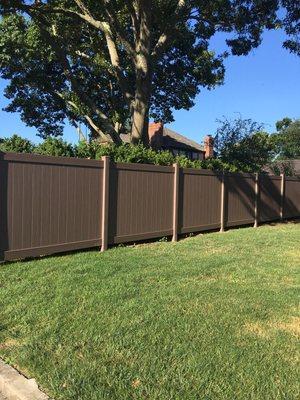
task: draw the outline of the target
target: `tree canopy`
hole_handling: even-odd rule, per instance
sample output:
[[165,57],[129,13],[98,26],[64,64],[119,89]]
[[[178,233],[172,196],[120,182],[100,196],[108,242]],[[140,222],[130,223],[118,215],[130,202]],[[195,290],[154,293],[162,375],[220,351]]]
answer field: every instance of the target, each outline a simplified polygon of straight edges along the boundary
[[[277,11],[279,6],[279,0],[69,0],[0,0],[0,12],[2,16],[0,27],[0,75],[9,82],[4,94],[11,100],[6,110],[20,112],[23,120],[28,125],[37,127],[42,137],[61,135],[65,118],[75,125],[83,122],[91,129],[92,136],[120,144],[120,132],[129,131],[133,142],[141,140],[147,144],[148,117],[165,122],[172,122],[172,109],[188,109],[193,106],[195,97],[202,87],[211,88],[222,83],[224,75],[224,58],[230,54],[245,55],[260,44],[262,31],[278,25]],[[210,40],[218,31],[227,34],[227,52],[217,55],[210,47]]]
[[296,0],[282,0],[282,6],[284,7],[285,13],[281,25],[285,30],[289,38],[284,42],[284,47],[288,49],[293,53],[300,56],[300,2]]
[[283,160],[288,159],[300,159],[300,119],[294,120],[288,118],[284,118],[284,119],[276,123],[277,133],[273,134],[273,139],[275,146],[277,159]]
[[244,119],[241,117],[231,120],[225,118],[219,121],[220,125],[217,130],[216,141],[216,156],[224,163],[229,163],[234,166],[235,166],[237,171],[254,172],[259,172],[267,163],[271,161],[274,156],[274,143],[270,135],[263,131],[263,124],[260,124],[250,119]]

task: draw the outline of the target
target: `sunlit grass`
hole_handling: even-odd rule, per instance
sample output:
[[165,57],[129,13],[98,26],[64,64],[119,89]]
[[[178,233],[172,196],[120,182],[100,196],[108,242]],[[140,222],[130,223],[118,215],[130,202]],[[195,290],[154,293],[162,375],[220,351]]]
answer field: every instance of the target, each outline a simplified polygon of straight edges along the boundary
[[114,248],[102,254],[96,251],[91,251],[10,264],[0,265],[0,356],[30,376],[34,376],[42,387],[56,399],[93,400],[112,399],[231,399],[262,399],[298,399],[299,331],[300,324],[299,303],[300,224],[290,224],[241,229],[195,236],[176,243],[154,243],[135,246]]

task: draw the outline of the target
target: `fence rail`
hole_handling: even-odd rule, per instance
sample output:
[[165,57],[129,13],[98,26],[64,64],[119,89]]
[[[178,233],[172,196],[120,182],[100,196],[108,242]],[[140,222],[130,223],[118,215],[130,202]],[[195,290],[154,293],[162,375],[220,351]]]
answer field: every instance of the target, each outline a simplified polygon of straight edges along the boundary
[[179,234],[218,229],[223,230],[230,227],[276,220],[300,217],[300,179],[293,177],[227,173],[181,168],[176,165],[170,167],[139,164],[113,163],[106,157],[99,161],[82,159],[10,153],[0,153],[0,260],[10,260],[99,246],[104,252],[109,244],[113,244],[167,236],[172,236],[175,241]]

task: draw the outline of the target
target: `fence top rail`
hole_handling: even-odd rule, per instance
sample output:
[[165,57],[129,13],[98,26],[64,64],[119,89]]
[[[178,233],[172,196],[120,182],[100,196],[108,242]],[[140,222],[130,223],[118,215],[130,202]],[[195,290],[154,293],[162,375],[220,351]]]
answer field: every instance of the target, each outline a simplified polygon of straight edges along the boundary
[[126,170],[145,171],[160,172],[169,173],[173,173],[175,169],[171,166],[165,166],[149,164],[135,163],[128,163],[118,162],[116,163],[111,163],[119,170]]
[[258,175],[262,178],[263,178],[271,180],[282,180],[282,177],[280,176],[265,174],[262,174]]
[[295,181],[300,182],[300,176],[285,176],[285,179],[288,181]]
[[255,174],[251,173],[244,173],[221,171],[216,171],[205,169],[184,168],[183,169],[183,174],[206,175],[219,177],[223,176],[223,174],[229,177],[233,177],[250,178],[254,179],[255,178]]
[[[0,151],[0,160],[24,163],[56,165],[74,166],[96,168],[103,168],[103,161],[99,160],[71,157],[39,155],[40,154],[25,153],[3,152]],[[174,172],[173,166],[165,166],[149,164],[135,163],[112,162],[113,166],[120,170],[148,171],[170,173]],[[199,175],[204,175],[220,177],[224,174],[227,176],[232,177],[255,178],[255,173],[250,173],[219,171],[215,171],[206,169],[186,168],[180,168],[184,174]],[[262,173],[258,175],[263,178],[274,180],[282,180],[281,176],[273,175]],[[285,180],[300,182],[300,176],[285,176]]]
[[207,175],[220,177],[224,174],[223,173],[222,171],[214,171],[207,169],[186,168],[182,168],[182,170],[184,174],[199,175]]
[[42,155],[25,153],[0,152],[0,160],[9,161],[20,163],[42,164],[55,165],[76,166],[96,168],[103,168],[103,161],[99,160],[93,160],[80,158],[70,157],[64,157],[58,156],[60,157]]
[[237,172],[226,172],[226,176],[233,177],[249,178],[254,179],[256,178],[256,174],[254,173]]

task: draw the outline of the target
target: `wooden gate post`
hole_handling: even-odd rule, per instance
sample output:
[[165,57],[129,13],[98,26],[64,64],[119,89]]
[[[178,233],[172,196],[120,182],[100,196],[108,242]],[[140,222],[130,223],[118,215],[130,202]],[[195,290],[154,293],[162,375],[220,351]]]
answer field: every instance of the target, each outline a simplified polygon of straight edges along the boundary
[[285,191],[285,175],[283,172],[281,175],[281,196],[280,213],[280,220],[283,220],[284,216],[284,209]]
[[173,232],[172,241],[174,242],[178,240],[178,216],[179,196],[179,172],[180,172],[178,163],[174,163],[173,165],[174,171],[174,177],[173,198]]
[[259,188],[259,173],[255,173],[255,198],[254,215],[254,227],[256,228],[258,227],[259,217],[259,195],[260,197]]
[[100,159],[103,161],[103,173],[102,196],[102,209],[101,232],[101,252],[107,250],[108,244],[108,224],[109,202],[109,180],[110,164],[110,160],[108,156],[104,156]]
[[226,206],[226,191],[225,182],[226,176],[224,170],[222,174],[221,185],[221,204],[220,227],[220,232],[224,232],[225,230],[225,224]]

